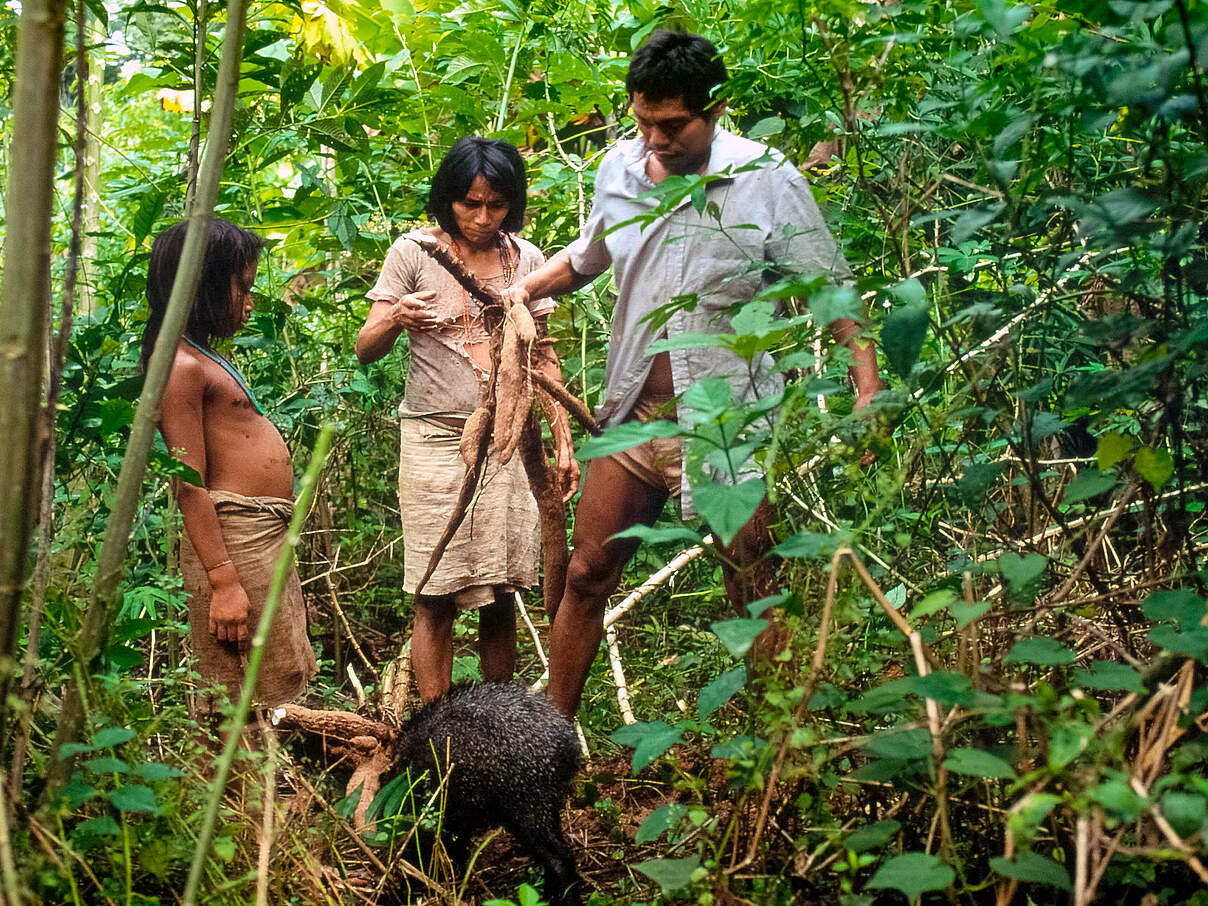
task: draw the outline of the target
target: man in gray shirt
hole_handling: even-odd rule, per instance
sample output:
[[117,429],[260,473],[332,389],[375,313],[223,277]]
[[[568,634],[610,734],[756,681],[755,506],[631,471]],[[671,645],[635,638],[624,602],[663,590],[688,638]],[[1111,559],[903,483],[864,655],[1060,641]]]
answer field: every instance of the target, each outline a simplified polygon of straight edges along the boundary
[[[579,238],[509,290],[516,302],[562,294],[584,286],[613,265],[618,292],[607,359],[606,397],[597,414],[604,425],[675,418],[675,399],[700,380],[727,378],[736,400],[749,402],[782,389],[767,353],[750,363],[718,345],[648,353],[651,342],[680,335],[730,332],[728,309],[753,298],[767,278],[764,263],[784,262],[800,273],[826,273],[839,282],[851,274],[822,218],[803,175],[777,152],[717,127],[726,104],[717,95],[728,74],[713,44],[700,36],[660,30],[633,55],[626,85],[640,137],[615,143],[599,165],[593,208]],[[637,544],[636,539],[609,539],[613,534],[640,523],[653,524],[669,496],[680,496],[685,517],[693,511],[678,438],[658,440],[589,463],[578,508],[565,593],[554,618],[550,646],[550,695],[556,707],[573,717],[602,636],[604,608]],[[771,545],[767,500],[734,538],[722,563],[727,592],[738,608],[752,600]],[[852,348],[856,406],[865,406],[880,387],[872,345],[858,339],[859,324],[847,318],[829,324],[836,339]],[[688,199],[651,219],[660,200],[647,194],[670,176],[705,175],[704,199]],[[649,314],[677,297],[696,297],[693,305],[677,306],[663,325],[653,327]]]

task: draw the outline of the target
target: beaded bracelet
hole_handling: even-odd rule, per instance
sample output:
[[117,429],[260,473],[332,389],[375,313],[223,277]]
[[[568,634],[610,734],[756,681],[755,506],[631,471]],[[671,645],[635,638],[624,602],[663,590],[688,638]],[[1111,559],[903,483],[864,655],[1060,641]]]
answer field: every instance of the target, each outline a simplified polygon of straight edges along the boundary
[[232,560],[229,558],[211,566],[205,568],[207,573],[211,572],[224,566],[232,564]]

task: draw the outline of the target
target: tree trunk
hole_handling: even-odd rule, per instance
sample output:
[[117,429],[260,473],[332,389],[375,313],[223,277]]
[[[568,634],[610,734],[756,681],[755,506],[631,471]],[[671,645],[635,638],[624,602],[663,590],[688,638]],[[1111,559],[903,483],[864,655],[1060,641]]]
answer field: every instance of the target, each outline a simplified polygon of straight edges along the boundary
[[[107,640],[112,608],[121,578],[132,527],[141,495],[144,474],[155,431],[160,400],[187,318],[188,311],[199,281],[206,240],[229,141],[245,27],[246,0],[230,0],[227,11],[227,23],[211,122],[181,258],[162,326],[152,354],[133,423],[101,549],[93,591],[72,649],[83,680],[87,681],[94,661]],[[84,720],[83,698],[77,682],[67,687],[47,774],[44,802],[51,802],[70,773],[74,759],[58,757],[63,745],[79,740]]]
[[7,230],[0,288],[0,419],[0,549],[0,739],[5,733],[7,699],[20,627],[21,604],[27,569],[27,554],[40,477],[38,466],[41,391],[50,282],[52,192],[57,156],[58,93],[65,25],[64,0],[25,0],[19,25],[9,186],[6,214]]

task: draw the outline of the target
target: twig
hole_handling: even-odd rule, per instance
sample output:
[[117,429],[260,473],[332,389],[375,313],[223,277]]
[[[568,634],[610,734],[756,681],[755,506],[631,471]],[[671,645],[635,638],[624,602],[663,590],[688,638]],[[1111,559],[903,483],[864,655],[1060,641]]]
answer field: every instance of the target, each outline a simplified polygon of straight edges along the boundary
[[530,617],[522,595],[518,591],[514,593],[515,600],[522,619],[532,638],[538,658],[544,668],[548,669],[548,659],[543,649],[538,632]]
[[852,554],[850,548],[840,547],[832,557],[824,606],[810,672],[806,681],[801,699],[794,712],[788,728],[783,732],[775,761],[767,781],[759,813],[746,855],[741,862],[733,863],[726,871],[726,875],[732,875],[748,866],[754,861],[763,830],[766,825],[772,798],[795,731],[809,709],[809,703],[825,662],[826,647],[829,637],[829,628],[837,586],[839,565],[843,556]]
[[607,646],[613,677],[617,690],[618,704],[625,724],[635,724],[636,720],[630,704],[627,684],[620,655],[617,633],[615,626],[610,625],[605,630]]
[[603,625],[607,629],[644,598],[660,587],[672,576],[690,562],[703,554],[706,545],[713,545],[713,538],[710,534],[703,540],[702,544],[683,550],[662,568],[653,574],[637,588],[630,593],[617,605],[609,610],[604,616]]
[[358,707],[363,707],[366,703],[366,696],[364,688],[351,663],[346,663],[346,673],[353,688],[358,702]]
[[3,881],[3,889],[5,906],[21,906],[22,900],[11,845],[8,814],[9,808],[7,789],[4,783],[0,781],[0,875]]
[[274,835],[275,803],[277,761],[277,735],[266,726],[262,716],[258,719],[266,751],[266,759],[264,775],[264,799],[258,858],[258,870],[256,884],[256,906],[267,906],[267,900],[270,857]]
[[359,644],[347,618],[339,604],[334,585],[330,578],[330,574],[324,574],[325,582],[332,607],[335,614],[339,620],[352,646],[366,667],[373,674],[375,686],[380,684],[380,679],[373,664],[367,657]]

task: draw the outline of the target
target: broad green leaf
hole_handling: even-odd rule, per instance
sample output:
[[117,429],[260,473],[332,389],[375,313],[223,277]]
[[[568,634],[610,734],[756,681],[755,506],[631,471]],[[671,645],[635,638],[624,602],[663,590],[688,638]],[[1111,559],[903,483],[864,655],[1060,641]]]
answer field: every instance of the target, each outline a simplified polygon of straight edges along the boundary
[[907,305],[924,305],[927,300],[926,290],[917,278],[909,278],[891,287],[889,291],[896,298]]
[[1067,504],[1076,503],[1112,490],[1118,482],[1118,478],[1115,474],[1089,469],[1078,474],[1076,478],[1066,487],[1063,497],[1063,502]]
[[877,871],[867,886],[873,889],[894,889],[903,893],[912,903],[926,891],[942,890],[950,885],[956,876],[954,870],[942,862],[939,857],[923,853],[913,852],[899,855],[887,860]]
[[1123,690],[1140,694],[1144,694],[1145,688],[1141,674],[1131,666],[1111,661],[1094,661],[1088,670],[1074,670],[1073,683],[1080,687],[1099,690]]
[[82,782],[79,774],[74,774],[70,780],[64,785],[63,796],[68,809],[73,811],[83,804],[100,795],[99,790]]
[[851,533],[845,530],[841,530],[835,533],[822,533],[802,531],[791,536],[775,548],[775,553],[783,558],[797,558],[829,560],[840,547],[851,543]]
[[1109,431],[1098,438],[1096,457],[1099,469],[1104,471],[1111,468],[1125,459],[1131,454],[1135,446],[1133,439],[1114,431]]
[[1092,737],[1092,730],[1088,724],[1075,722],[1061,724],[1053,729],[1050,737],[1049,752],[1049,763],[1051,768],[1062,768],[1074,761],[1088,748]]
[[669,896],[689,885],[695,872],[700,866],[700,858],[696,854],[680,859],[654,859],[634,864],[634,868],[651,878],[661,887],[664,894]]
[[97,836],[110,836],[120,834],[120,826],[111,816],[105,815],[96,817],[80,822],[74,829],[74,834]]
[[610,539],[636,538],[646,543],[661,543],[673,541],[683,542],[696,545],[701,543],[701,535],[683,526],[657,527],[638,524],[613,535]]
[[950,609],[953,616],[956,620],[958,629],[962,629],[991,610],[992,605],[988,602],[982,601],[969,605],[962,599],[958,598],[951,603]]
[[635,749],[632,761],[632,770],[636,774],[661,755],[681,738],[683,731],[680,727],[672,727],[661,720],[647,723],[640,722],[624,726],[614,731],[610,738],[618,744],[631,746]]
[[723,705],[738,691],[745,685],[747,676],[745,666],[740,666],[722,674],[703,688],[699,696],[697,706],[698,715],[703,719]]
[[734,341],[734,335],[720,333],[716,334],[690,333],[684,332],[671,337],[654,341],[647,348],[647,354],[651,355],[678,350],[712,347],[725,347],[731,345]]
[[126,742],[133,738],[136,734],[133,729],[121,727],[108,727],[97,732],[92,739],[92,745],[94,749],[115,746]]
[[1203,795],[1169,790],[1162,798],[1161,809],[1164,816],[1180,837],[1187,838],[1202,832],[1208,817],[1208,803]]
[[234,838],[230,836],[220,836],[214,839],[213,850],[216,856],[221,860],[225,862],[229,862],[234,858],[236,851],[236,844]]
[[759,479],[749,479],[737,485],[714,483],[699,484],[692,487],[693,503],[703,519],[722,544],[729,545],[735,536],[752,517],[766,493],[764,482]]
[[1159,205],[1159,199],[1151,193],[1132,187],[1127,187],[1110,191],[1096,199],[1096,203],[1104,209],[1107,222],[1112,224],[1125,223],[1141,219],[1152,213]]
[[932,743],[929,732],[924,729],[878,731],[861,744],[862,748],[880,757],[904,761],[920,760],[928,757],[932,752]]
[[1015,775],[1013,768],[1008,762],[990,753],[976,749],[964,748],[955,748],[948,751],[944,765],[950,772],[986,778],[1001,779],[1014,779]]
[[896,309],[885,319],[881,335],[882,349],[892,370],[905,381],[908,377],[922,350],[930,322],[929,305],[924,301]]
[[1144,806],[1144,802],[1122,777],[1116,777],[1087,790],[1088,797],[1108,811],[1113,817],[1126,822],[1135,821]]
[[1019,840],[1031,840],[1035,835],[1038,828],[1052,810],[1061,800],[1059,796],[1047,793],[1029,793],[1014,806],[1008,816],[1008,820],[1011,831]]
[[761,598],[746,605],[747,613],[752,617],[759,617],[766,611],[772,607],[779,606],[785,604],[793,599],[793,595],[787,592],[781,592],[776,594]]
[[1190,589],[1165,590],[1153,592],[1146,598],[1142,611],[1148,619],[1158,622],[1173,622],[1184,628],[1192,628],[1200,625],[1208,611],[1208,606],[1203,598]]
[[1032,637],[1017,642],[1003,660],[1008,663],[1027,663],[1045,666],[1057,666],[1072,663],[1076,658],[1076,654],[1070,649],[1053,639],[1046,637]]
[[784,128],[784,122],[777,116],[762,118],[746,133],[746,137],[753,139],[760,139],[768,136],[780,134]]
[[110,803],[120,811],[144,811],[154,813],[158,808],[154,792],[147,786],[137,784],[120,787],[112,791],[109,796]]
[[966,675],[953,671],[936,671],[923,676],[906,677],[907,686],[911,692],[923,698],[933,699],[944,707],[948,708],[958,705],[967,705],[971,703],[975,694],[973,690],[972,681]]
[[730,620],[713,622],[710,627],[730,653],[737,658],[743,657],[750,648],[756,638],[769,624],[768,620],[757,618],[736,618]]
[[84,767],[96,773],[128,773],[130,769],[128,764],[124,761],[120,759],[109,757],[103,757],[101,758],[95,758],[84,762]]
[[1208,627],[1195,627],[1184,632],[1179,631],[1169,624],[1160,624],[1149,631],[1149,639],[1156,645],[1172,653],[1194,658],[1201,661],[1208,661]]
[[931,615],[950,606],[957,598],[956,592],[949,588],[942,588],[927,594],[914,608],[911,612],[911,617],[917,619]]
[[684,392],[682,399],[685,406],[699,413],[719,413],[730,407],[733,403],[733,390],[728,380],[720,378],[713,378],[705,380],[697,381]]
[[1001,555],[998,560],[998,565],[1001,573],[1013,592],[1022,593],[1041,577],[1047,566],[1047,560],[1043,555],[1032,553],[1021,556],[1010,551]]
[[849,851],[858,853],[881,847],[891,839],[901,828],[900,822],[891,819],[872,823],[860,828],[848,836],[844,841],[844,845]]
[[182,776],[182,772],[178,769],[165,764],[154,762],[150,762],[134,766],[133,772],[147,781],[158,781]]
[[1134,466],[1136,470],[1152,487],[1155,491],[1159,491],[1172,477],[1174,469],[1173,459],[1168,451],[1163,449],[1140,448],[1134,458]]
[[630,449],[656,437],[661,438],[672,437],[679,433],[679,427],[673,422],[660,419],[648,423],[630,422],[610,427],[601,436],[589,438],[580,445],[576,453],[577,457],[583,461],[607,456]]
[[657,840],[664,833],[678,822],[687,812],[687,807],[681,803],[669,802],[651,812],[642,823],[635,836],[635,843],[639,845]]
[[1065,891],[1072,890],[1068,872],[1065,868],[1053,860],[1033,852],[1028,852],[1011,859],[999,857],[990,859],[990,866],[999,873],[1013,880],[1050,885]]

